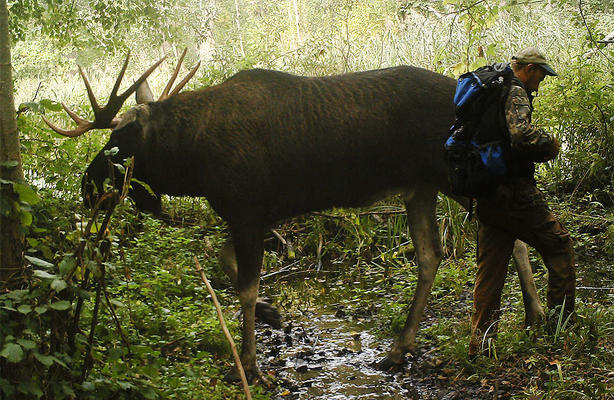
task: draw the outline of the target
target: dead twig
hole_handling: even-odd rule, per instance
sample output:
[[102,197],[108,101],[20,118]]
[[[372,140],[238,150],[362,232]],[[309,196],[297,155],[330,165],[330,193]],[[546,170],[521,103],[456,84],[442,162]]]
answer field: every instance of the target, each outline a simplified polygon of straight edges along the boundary
[[221,327],[231,347],[236,364],[237,369],[241,378],[243,389],[248,400],[252,399],[243,367],[234,342],[228,330],[224,320],[220,306],[214,291],[206,277],[197,258],[194,257],[197,272],[200,273],[201,279],[205,284],[212,298]]
[[403,214],[407,211],[403,209],[392,209],[394,210],[370,211],[363,212],[356,214],[348,214],[334,215],[321,212],[312,212],[311,215],[319,216],[328,218],[337,219],[345,219],[351,216],[355,215],[360,217],[365,216],[369,216],[392,215],[398,215]]

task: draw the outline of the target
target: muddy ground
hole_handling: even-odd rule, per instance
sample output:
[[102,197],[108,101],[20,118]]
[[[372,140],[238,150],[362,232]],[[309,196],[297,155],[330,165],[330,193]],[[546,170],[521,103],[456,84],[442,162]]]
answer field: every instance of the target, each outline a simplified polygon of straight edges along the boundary
[[[382,372],[375,368],[374,363],[382,359],[392,343],[392,339],[381,338],[377,333],[377,322],[372,316],[358,317],[347,314],[342,306],[334,305],[325,308],[304,310],[286,317],[283,329],[273,329],[263,324],[258,326],[258,343],[262,370],[277,381],[278,386],[273,392],[273,399],[400,399],[433,400],[509,398],[513,393],[501,383],[496,387],[463,380],[450,384],[450,380],[460,373],[439,359],[436,347],[422,344],[415,356],[409,356],[406,364],[395,372]],[[428,311],[423,326],[437,322],[435,318],[429,318]]]

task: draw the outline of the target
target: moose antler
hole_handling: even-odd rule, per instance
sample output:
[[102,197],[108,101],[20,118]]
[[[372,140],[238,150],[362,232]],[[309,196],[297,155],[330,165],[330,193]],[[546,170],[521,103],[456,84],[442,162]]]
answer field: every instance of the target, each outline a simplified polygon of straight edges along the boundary
[[198,69],[200,65],[200,60],[197,64],[175,88],[169,95],[169,92],[174,82],[177,77],[184,58],[187,52],[187,47],[183,52],[179,59],[176,67],[169,81],[163,91],[158,100],[159,101],[166,99],[178,93],[185,85],[194,75]]
[[125,101],[153,71],[166,57],[162,58],[141,75],[130,87],[121,94],[117,95],[118,90],[127,67],[130,55],[128,54],[110,95],[109,100],[106,106],[100,107],[95,97],[89,82],[81,67],[78,66],[80,74],[84,81],[88,94],[89,99],[95,116],[94,121],[89,121],[82,118],[62,103],[64,109],[77,124],[77,128],[72,130],[67,130],[57,127],[44,117],[42,117],[46,124],[56,132],[62,135],[70,137],[77,137],[92,129],[103,129],[115,127],[119,121],[115,117]]

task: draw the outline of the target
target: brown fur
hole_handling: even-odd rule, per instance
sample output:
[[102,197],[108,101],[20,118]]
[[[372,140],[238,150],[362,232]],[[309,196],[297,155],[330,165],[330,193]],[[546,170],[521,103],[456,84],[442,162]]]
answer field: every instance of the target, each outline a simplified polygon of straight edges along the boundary
[[[114,161],[135,155],[134,176],[148,183],[156,193],[191,196],[206,196],[213,208],[228,222],[238,264],[237,284],[244,314],[242,360],[247,371],[257,375],[254,323],[254,312],[263,252],[263,235],[266,229],[277,221],[311,211],[338,206],[348,207],[364,205],[394,193],[403,193],[408,211],[408,218],[420,268],[418,285],[404,331],[381,366],[385,367],[402,362],[404,354],[414,349],[416,331],[442,255],[435,217],[436,192],[449,192],[442,147],[454,118],[453,96],[456,81],[423,69],[405,66],[320,78],[300,77],[280,72],[261,70],[243,71],[220,85],[177,95],[161,102],[152,102],[131,113],[130,120],[114,131],[105,149],[117,146],[120,150]],[[105,157],[101,152],[89,167],[84,182],[84,199],[91,190],[87,183],[91,178],[99,187],[107,172]],[[159,212],[160,203],[135,184],[131,195],[139,208]]]

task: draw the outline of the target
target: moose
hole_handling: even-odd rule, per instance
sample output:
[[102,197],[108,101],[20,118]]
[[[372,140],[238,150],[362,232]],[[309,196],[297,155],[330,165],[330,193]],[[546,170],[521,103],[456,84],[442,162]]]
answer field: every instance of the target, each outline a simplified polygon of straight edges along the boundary
[[[219,85],[178,93],[198,67],[194,68],[175,90],[169,93],[181,65],[182,58],[159,100],[155,101],[146,84],[147,77],[162,60],[158,61],[121,95],[116,94],[129,61],[127,57],[105,108],[98,106],[88,80],[80,68],[95,116],[93,123],[64,108],[78,125],[74,130],[64,130],[45,120],[57,133],[75,137],[95,128],[113,128],[110,139],[89,165],[82,180],[82,196],[88,206],[95,204],[109,172],[106,150],[116,147],[120,150],[110,157],[115,164],[134,156],[133,176],[149,185],[153,194],[136,183],[130,190],[130,195],[138,209],[160,213],[160,193],[175,196],[205,196],[214,210],[227,222],[230,238],[226,249],[233,251],[236,261],[235,279],[243,314],[241,361],[246,372],[253,378],[262,378],[256,358],[255,318],[266,231],[276,222],[309,212],[336,207],[361,207],[389,195],[400,194],[405,204],[411,239],[415,246],[419,277],[413,300],[402,332],[378,367],[388,369],[404,362],[405,354],[415,351],[417,331],[438,267],[443,256],[436,220],[436,205],[438,192],[450,195],[466,207],[470,200],[452,196],[449,189],[443,146],[454,118],[453,98],[456,81],[438,73],[411,66],[403,66],[323,77],[303,77],[277,71],[258,69],[241,71]],[[514,256],[517,262],[524,299],[526,322],[530,324],[542,318],[543,312],[539,302],[524,243],[517,241]],[[136,91],[138,104],[120,117],[116,117],[124,101]],[[124,182],[114,182],[117,188],[122,189]]]

